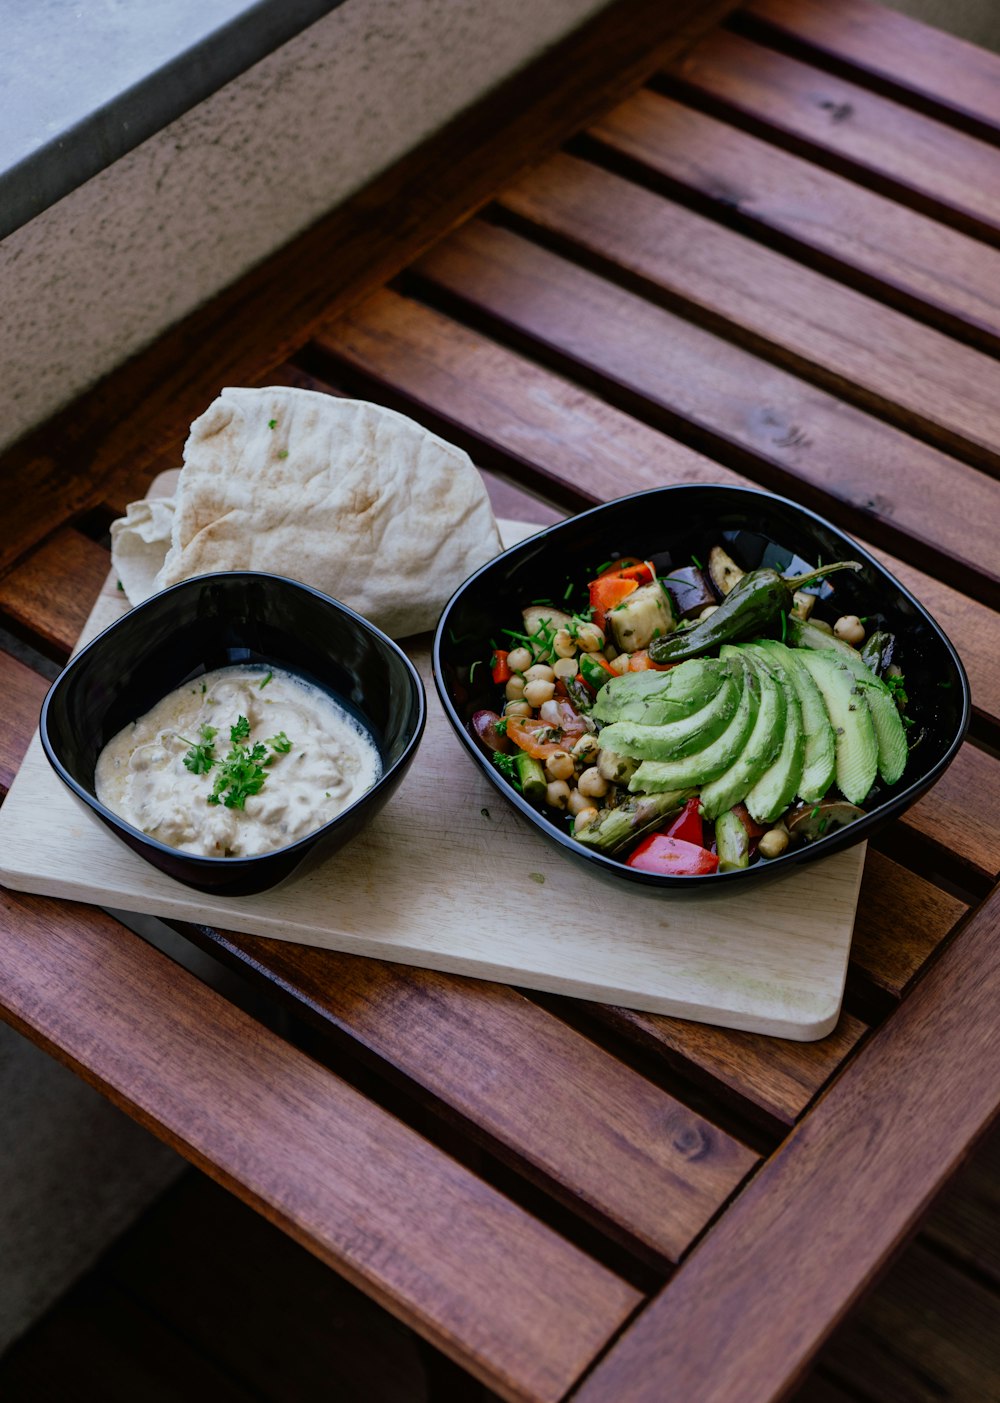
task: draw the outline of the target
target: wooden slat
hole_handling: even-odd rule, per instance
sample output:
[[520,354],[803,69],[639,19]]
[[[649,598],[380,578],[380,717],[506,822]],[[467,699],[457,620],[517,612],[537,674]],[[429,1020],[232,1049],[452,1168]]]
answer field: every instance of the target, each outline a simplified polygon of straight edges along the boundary
[[909,1403],[1000,1403],[1000,1296],[932,1252],[918,1240],[840,1330],[821,1357],[821,1366],[865,1397]]
[[742,1109],[758,1109],[781,1124],[792,1125],[851,1053],[867,1031],[865,1023],[845,1012],[832,1033],[818,1042],[802,1043],[694,1024],[631,1009],[591,1005],[587,1011],[646,1050],[668,1059],[688,1075],[696,1068],[715,1094],[731,1094]]
[[995,1129],[988,1136],[937,1203],[921,1231],[926,1240],[987,1282],[996,1290],[1000,1290],[1000,1133]]
[[848,81],[732,33],[716,30],[670,68],[671,77],[684,93],[695,94],[715,111],[737,116],[783,144],[975,236],[1000,243],[1000,194],[995,177],[996,148]]
[[0,650],[0,752],[0,797],[8,789],[13,780],[37,724],[40,708],[48,687],[47,681],[17,659]]
[[1000,374],[995,361],[792,259],[592,163],[561,153],[502,192],[500,206],[645,295],[683,309],[692,318],[772,361],[992,472],[1000,472]]
[[508,1398],[557,1400],[639,1300],[633,1289],[532,1218],[331,1073],[288,1045],[100,911],[76,905],[0,892],[0,984],[4,1019],[72,1067],[129,1113]]
[[694,446],[723,454],[738,467],[748,463],[765,486],[793,491],[800,500],[836,516],[848,527],[878,534],[879,543],[917,560],[991,601],[1000,602],[1000,571],[994,530],[1000,488],[994,480],[650,302],[505,229],[474,221],[442,242],[416,265],[420,277],[517,338],[529,338],[534,350],[616,397],[628,409],[634,404],[672,429],[677,426]]
[[838,0],[834,7],[822,0],[749,0],[740,17],[754,21],[759,33],[805,45],[818,56],[856,69],[862,81],[877,78],[883,85],[911,98],[920,99],[996,135],[1000,133],[1000,57],[987,49],[917,21],[895,9],[866,0]]
[[446,230],[488,200],[502,184],[636,88],[653,72],[729,12],[737,0],[617,0],[456,118],[345,203],[174,328],[4,456],[0,468],[5,505],[4,535],[0,543],[0,573],[65,521],[108,497],[115,501],[117,474],[133,480],[152,465],[172,466],[190,425],[225,385],[260,383],[268,366],[281,364],[308,338],[311,328],[389,279]]
[[968,744],[963,746],[954,762],[931,791],[900,820],[906,828],[951,852],[958,863],[983,880],[992,883],[1000,872],[1000,760]]
[[861,974],[872,984],[898,1000],[906,993],[928,959],[938,948],[967,910],[966,904],[913,872],[907,870],[874,849],[869,847],[863,877],[851,954],[852,974]]
[[[366,378],[366,393],[385,394],[388,387],[404,409],[465,444],[480,463],[487,454],[501,453],[510,468],[546,480],[564,499],[589,504],[641,489],[681,481],[747,483],[746,479],[642,423],[604,401],[436,311],[386,290],[324,329],[318,344]],[[984,715],[1000,719],[1000,652],[994,643],[998,617],[977,600],[958,593],[911,566],[868,546],[887,568],[921,599],[952,637],[970,674],[975,706]],[[829,472],[837,470],[831,456]]]
[[110,566],[108,551],[72,528],[62,528],[0,582],[0,611],[22,628],[31,632],[45,648],[65,657],[74,646]]
[[1000,348],[1000,252],[980,242],[855,183],[684,104],[645,88],[600,120],[590,131],[602,159],[625,165],[625,171],[684,194],[717,217],[809,261],[881,299],[993,352]]
[[926,1206],[1000,1108],[1000,893],[997,889],[889,1021],[865,1045],[847,1069],[699,1245],[664,1290],[604,1357],[576,1395],[578,1403],[659,1403],[667,1377],[673,1397],[732,1403],[764,1403],[782,1395]]
[[[676,1260],[757,1162],[752,1152],[511,987],[230,932],[200,931],[179,927],[309,1010],[324,1028],[350,1040],[423,1091],[501,1154],[641,1255]],[[497,912],[498,921],[515,917],[513,913]]]

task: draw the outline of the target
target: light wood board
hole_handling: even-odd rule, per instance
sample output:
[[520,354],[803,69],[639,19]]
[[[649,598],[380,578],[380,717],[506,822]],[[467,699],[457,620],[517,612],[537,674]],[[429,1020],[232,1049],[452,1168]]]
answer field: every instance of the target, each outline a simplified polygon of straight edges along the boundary
[[[612,886],[582,871],[528,825],[482,777],[450,730],[431,680],[428,639],[410,651],[428,690],[428,725],[414,764],[390,805],[363,834],[321,866],[269,893],[229,900],[195,893],[152,868],[120,842],[56,779],[35,736],[0,814],[0,881],[12,888],[162,917],[171,917],[578,997],[800,1040],[822,1038],[838,1020],[865,852],[864,844],[766,883],[729,894],[698,897]],[[81,638],[81,646],[129,607],[112,576],[99,597]],[[532,531],[520,523],[501,523],[507,545]]]

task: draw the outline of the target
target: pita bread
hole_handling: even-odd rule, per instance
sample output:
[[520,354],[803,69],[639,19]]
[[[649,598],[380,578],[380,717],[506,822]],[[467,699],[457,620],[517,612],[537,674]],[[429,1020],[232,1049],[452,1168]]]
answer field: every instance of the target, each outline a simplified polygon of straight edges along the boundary
[[137,605],[158,591],[157,576],[163,565],[171,539],[175,514],[175,498],[145,499],[129,504],[124,517],[113,522],[110,529],[112,564],[130,604]]
[[[252,569],[291,576],[348,604],[392,636],[399,637],[433,628],[445,602],[464,579],[503,548],[482,479],[467,455],[400,414],[363,401],[349,401],[310,391],[274,386],[263,389],[227,388],[192,426],[185,452],[168,552],[152,583],[158,589],[215,570]],[[135,513],[137,541],[151,550],[152,523]],[[131,601],[129,581],[121,579]]]

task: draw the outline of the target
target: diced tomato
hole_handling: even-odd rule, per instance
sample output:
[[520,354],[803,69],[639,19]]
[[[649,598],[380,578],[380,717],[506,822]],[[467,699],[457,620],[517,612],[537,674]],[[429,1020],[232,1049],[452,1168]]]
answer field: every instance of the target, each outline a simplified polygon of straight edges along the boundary
[[700,797],[695,796],[686,803],[681,813],[666,830],[665,837],[683,840],[699,847],[705,846],[702,819],[699,811]]
[[700,875],[714,873],[718,868],[718,857],[699,845],[662,834],[654,834],[643,841],[629,857],[627,865],[636,869],[662,875]]
[[511,678],[511,672],[508,662],[508,652],[504,650],[496,650],[491,660],[491,665],[493,682],[498,685],[506,683]]
[[664,671],[669,670],[678,664],[658,664],[651,659],[647,649],[641,649],[630,655],[628,671],[636,672],[646,670],[653,670]]
[[507,736],[521,749],[535,758],[542,759],[567,747],[563,738],[553,738],[553,726],[536,719],[511,716],[507,718]]
[[590,605],[593,611],[592,618],[599,628],[604,629],[606,614],[621,603],[638,588],[638,583],[635,579],[623,578],[617,575],[605,575],[589,584]]
[[754,839],[760,838],[767,830],[765,825],[757,823],[751,816],[744,803],[739,803],[734,806],[734,810],[746,829],[749,838]]

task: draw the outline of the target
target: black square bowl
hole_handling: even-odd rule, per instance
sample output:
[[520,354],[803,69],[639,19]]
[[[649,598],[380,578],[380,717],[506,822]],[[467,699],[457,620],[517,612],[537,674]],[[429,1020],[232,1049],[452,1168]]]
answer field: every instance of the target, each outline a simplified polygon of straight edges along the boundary
[[[859,843],[897,817],[933,785],[957,753],[969,724],[970,698],[967,677],[953,645],[930,615],[876,560],[832,524],[791,501],[759,491],[726,485],[685,484],[642,492],[607,503],[547,529],[500,555],[467,580],[445,606],[434,641],[434,678],[449,721],[472,759],[509,803],[568,856],[599,876],[681,891],[732,890],[736,883],[761,881]],[[903,778],[893,786],[878,785],[866,803],[866,816],[812,843],[742,869],[699,876],[667,876],[639,871],[575,842],[564,824],[529,804],[499,773],[468,729],[472,714],[482,708],[499,709],[486,663],[504,628],[520,629],[522,607],[539,598],[562,602],[569,581],[579,586],[566,607],[571,610],[585,603],[586,584],[600,562],[623,553],[653,559],[661,575],[690,563],[693,556],[704,563],[713,544],[722,544],[745,570],[772,564],[787,573],[803,573],[820,561],[858,560],[864,569],[833,575],[820,596],[836,613],[866,616],[868,633],[882,627],[897,634],[897,658],[905,674],[914,743]]]
[[[348,842],[387,803],[412,761],[425,724],[426,700],[418,673],[399,647],[363,618],[335,600],[288,578],[251,572],[210,574],[185,581],[151,598],[114,623],[72,659],[48,692],[41,712],[40,735],[48,761],[73,794],[122,841],[152,865],[186,885],[219,896],[242,896],[271,888],[290,876],[308,858],[325,857]],[[111,812],[95,796],[95,768],[100,751],[113,736],[173,690],[213,670],[238,663],[278,666],[322,687],[358,718],[378,746],[384,772],[375,785],[341,814],[292,845],[253,857],[209,857],[183,852],[152,839]]]

